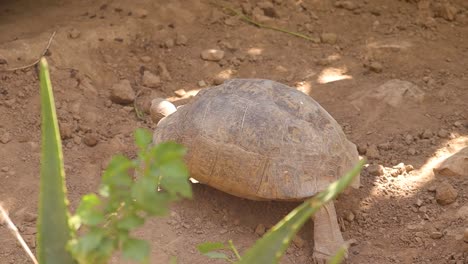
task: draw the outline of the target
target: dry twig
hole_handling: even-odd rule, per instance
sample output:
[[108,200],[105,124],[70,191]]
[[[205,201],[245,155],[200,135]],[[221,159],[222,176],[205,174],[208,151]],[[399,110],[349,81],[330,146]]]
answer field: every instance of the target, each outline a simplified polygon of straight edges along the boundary
[[15,237],[19,242],[25,251],[31,259],[32,260],[34,264],[38,264],[38,262],[34,255],[22,237],[18,230],[18,229],[11,220],[8,215],[6,211],[3,207],[4,206],[0,205],[0,222],[2,221],[6,223],[6,225],[10,230]]
[[34,62],[24,66],[14,68],[6,69],[0,69],[0,72],[9,72],[13,71],[26,69],[34,66],[39,63],[40,59],[46,54],[49,49],[53,39],[56,33],[56,31],[54,31],[48,41],[47,45],[38,59],[34,61]]

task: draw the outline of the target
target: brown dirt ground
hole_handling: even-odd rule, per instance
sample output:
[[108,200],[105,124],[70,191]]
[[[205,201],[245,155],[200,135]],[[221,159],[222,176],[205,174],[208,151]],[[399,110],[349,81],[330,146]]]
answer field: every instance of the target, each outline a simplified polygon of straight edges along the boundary
[[[468,175],[446,176],[432,173],[437,160],[468,145],[468,5],[466,1],[412,1],[360,0],[344,1],[343,7],[335,6],[335,1],[316,1],[275,0],[271,2],[249,1],[255,17],[269,24],[308,34],[319,40],[315,43],[280,32],[258,28],[240,21],[205,1],[160,1],[138,0],[22,1],[0,1],[0,139],[0,200],[33,249],[39,183],[40,111],[37,76],[34,69],[3,71],[30,63],[40,55],[53,31],[58,31],[47,54],[50,63],[60,123],[67,138],[63,140],[68,193],[72,206],[76,205],[82,195],[97,189],[102,169],[111,156],[118,153],[134,155],[132,132],[138,127],[155,128],[146,114],[145,120],[138,119],[132,107],[112,103],[109,99],[110,88],[121,79],[127,79],[138,93],[137,106],[147,111],[151,98],[163,96],[181,105],[200,88],[198,83],[203,80],[209,87],[227,77],[252,77],[276,80],[301,89],[320,103],[343,127],[350,140],[356,143],[372,164],[385,166],[384,175],[378,175],[373,165],[362,172],[362,187],[339,198],[336,203],[345,239],[354,239],[347,263],[468,263],[468,243],[463,242],[463,232],[468,226]],[[194,199],[174,204],[170,217],[150,221],[138,234],[152,242],[152,263],[168,263],[169,256],[177,256],[180,263],[219,263],[198,255],[194,245],[206,241],[225,241],[232,239],[242,252],[259,237],[254,231],[258,223],[271,227],[298,203],[256,202],[230,196],[206,186],[194,185]],[[299,234],[304,242],[291,245],[281,263],[312,263],[312,224],[308,223]],[[28,259],[6,228],[0,226],[0,263],[28,263]],[[373,89],[392,79],[400,79],[417,85],[424,94],[423,98],[393,91],[385,97],[376,98]],[[456,200],[446,206],[436,202],[434,189],[443,187],[443,180],[452,185],[458,193]],[[161,85],[153,90],[142,85],[142,73],[146,69],[162,77]],[[225,51],[224,59],[218,62],[205,61],[200,58],[201,51],[214,48]],[[319,43],[321,33],[336,33],[337,43]],[[328,72],[336,72],[349,76],[345,79],[324,83]],[[414,171],[408,172],[391,168],[401,163],[413,165]],[[230,2],[238,10],[242,2],[246,12],[250,12],[248,0]],[[96,138],[98,144],[90,148],[83,139]],[[162,74],[160,64],[165,65],[171,77]],[[175,92],[182,88],[188,93],[178,97]],[[111,263],[123,263],[116,255]]]

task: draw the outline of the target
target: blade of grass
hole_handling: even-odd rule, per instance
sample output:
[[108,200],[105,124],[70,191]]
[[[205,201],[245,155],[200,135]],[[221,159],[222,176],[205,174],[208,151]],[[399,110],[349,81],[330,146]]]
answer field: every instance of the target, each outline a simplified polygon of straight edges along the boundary
[[239,262],[236,262],[240,264],[261,263],[269,264],[278,263],[286,250],[292,239],[307,220],[325,204],[333,199],[346,188],[359,173],[362,167],[365,163],[365,160],[361,160],[354,168],[339,180],[331,184],[326,190],[307,200],[291,212],[270,230],[248,250]]
[[73,259],[65,247],[71,235],[68,223],[69,218],[67,206],[69,201],[66,198],[65,175],[63,164],[62,146],[58,126],[53,93],[49,73],[48,64],[45,58],[41,58],[39,63],[40,75],[41,118],[42,118],[41,134],[42,146],[41,155],[40,190],[38,225],[38,259],[40,263],[55,264],[63,264],[74,263]]

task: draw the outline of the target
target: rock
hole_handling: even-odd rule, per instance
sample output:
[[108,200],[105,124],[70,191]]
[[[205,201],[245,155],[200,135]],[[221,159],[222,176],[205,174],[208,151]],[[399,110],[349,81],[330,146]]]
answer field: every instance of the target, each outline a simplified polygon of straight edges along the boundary
[[367,152],[367,146],[365,145],[358,145],[358,153],[361,155],[365,155]]
[[174,47],[175,43],[174,39],[170,38],[168,39],[164,42],[164,47],[168,48],[169,49],[173,47]]
[[261,235],[265,234],[266,230],[265,226],[262,224],[258,224],[256,228],[255,229],[255,233],[260,236],[263,236]]
[[169,72],[165,63],[161,62],[159,63],[158,64],[158,71],[160,75],[162,80],[165,81],[171,81],[172,79],[172,78]]
[[443,138],[447,138],[449,137],[449,133],[448,131],[444,129],[440,129],[437,134],[438,134],[439,137]]
[[380,176],[384,175],[384,169],[382,165],[378,165],[372,164],[374,165],[370,165],[367,169],[370,175],[375,176]]
[[[361,94],[356,94],[357,98],[351,103],[360,108],[364,105],[371,105],[376,103],[380,105],[385,104],[392,107],[397,108],[401,108],[411,102],[417,103],[421,103],[424,99],[424,92],[417,86],[410,82],[404,81],[397,79],[392,79],[377,87],[364,92]],[[389,111],[386,108],[385,111]]]
[[160,86],[161,85],[161,81],[160,77],[154,74],[149,71],[144,71],[142,79],[142,84],[147,87],[154,88],[156,88]]
[[439,239],[443,237],[443,233],[442,232],[434,231],[436,232],[432,232],[430,235],[431,238],[434,239]]
[[201,52],[201,57],[203,60],[212,61],[219,61],[223,59],[225,54],[224,51],[215,49],[208,49]]
[[333,33],[322,33],[320,36],[321,41],[322,43],[331,44],[336,44],[337,40],[337,35]]
[[181,34],[177,34],[175,43],[177,43],[175,44],[179,46],[183,45],[186,45],[188,41],[187,37],[186,36]]
[[381,73],[383,70],[383,65],[379,62],[374,62],[376,61],[372,62],[368,65],[368,68],[372,71],[377,73]]
[[128,104],[132,103],[135,99],[135,94],[129,81],[125,79],[113,85],[111,89],[111,93],[110,98],[112,102],[119,104]]
[[157,124],[162,118],[169,115],[173,113],[177,110],[175,106],[173,104],[166,100],[161,98],[156,98],[152,100],[150,110],[150,116],[152,121]]
[[132,14],[133,14],[138,18],[146,18],[148,14],[148,11],[146,9],[140,8],[136,8],[132,10]]
[[405,139],[405,143],[409,145],[414,142],[414,138],[411,134],[407,134],[409,135],[406,135],[404,141]]
[[439,174],[445,176],[463,176],[468,177],[468,147],[465,147],[449,157],[442,162],[438,167],[433,170]]
[[416,155],[417,152],[416,149],[412,148],[408,148],[407,153],[410,155]]
[[9,171],[9,167],[2,167],[1,170],[3,172],[8,172]]
[[224,83],[224,81],[228,80],[227,79],[227,76],[216,76],[213,80],[213,84],[216,85],[220,85]]
[[355,4],[351,1],[336,1],[334,4],[335,7],[340,8],[341,8],[352,11],[353,10],[357,8],[357,5]]
[[430,129],[427,129],[421,134],[421,138],[425,139],[429,139],[432,138],[433,134],[433,133]]
[[8,63],[9,62],[5,59],[1,57],[0,58],[0,65],[7,65]]
[[292,241],[295,246],[299,248],[303,248],[305,244],[305,240],[303,239],[298,235],[296,235],[293,239]]
[[178,97],[182,97],[186,95],[187,94],[185,90],[183,89],[179,89],[174,92]]
[[458,9],[450,4],[447,0],[446,2],[442,3],[433,3],[432,7],[434,14],[435,17],[439,17],[443,18],[448,21],[452,21],[454,20],[457,13],[458,13]]
[[436,195],[435,197],[437,202],[442,205],[446,205],[450,204],[454,202],[458,196],[458,192],[456,190],[452,185],[447,182],[443,182],[438,186],[436,188]]
[[201,80],[197,83],[199,87],[205,87],[207,85],[205,81],[203,80]]
[[463,122],[461,121],[456,121],[454,124],[455,127],[459,128],[463,128],[464,126]]
[[415,204],[419,207],[422,206],[423,202],[421,199],[417,199]]
[[425,206],[421,206],[418,211],[424,213],[428,212],[427,211],[427,207]]
[[81,34],[80,31],[75,28],[71,29],[68,33],[68,37],[72,39],[76,39],[80,37]]
[[352,212],[348,212],[345,216],[345,219],[349,222],[353,222],[355,218],[355,216]]
[[273,19],[267,16],[266,17],[264,10],[259,7],[255,7],[252,12],[252,15],[253,19],[261,23],[267,22],[272,20]]
[[151,61],[153,59],[149,56],[144,56],[140,57],[140,60],[145,63],[147,63]]
[[83,138],[83,143],[90,147],[92,147],[96,146],[98,142],[98,138],[97,134],[93,133],[87,133]]
[[463,219],[468,219],[468,205],[465,205],[458,209],[458,210],[456,214],[457,217]]
[[392,148],[392,144],[388,142],[387,142],[385,143],[384,143],[377,145],[377,148],[380,150],[391,150]]
[[369,158],[379,158],[380,156],[379,150],[378,149],[376,145],[373,145],[369,146],[367,150],[366,155]]
[[405,165],[405,170],[406,172],[410,172],[414,170],[414,167],[413,166],[408,164],[409,165]]
[[464,234],[463,238],[464,242],[468,243],[468,228],[465,228],[464,233]]
[[3,133],[0,137],[0,142],[4,144],[5,144],[9,143],[12,139],[11,134],[8,132]]
[[59,126],[60,134],[62,139],[68,139],[72,138],[73,132],[73,125],[69,123],[61,123]]

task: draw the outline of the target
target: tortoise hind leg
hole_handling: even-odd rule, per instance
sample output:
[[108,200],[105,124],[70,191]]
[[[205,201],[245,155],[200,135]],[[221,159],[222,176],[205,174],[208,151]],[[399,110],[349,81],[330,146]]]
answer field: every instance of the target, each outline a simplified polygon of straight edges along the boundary
[[323,206],[313,217],[314,225],[314,250],[313,257],[316,263],[326,263],[338,250],[344,244],[344,240],[338,224],[336,213],[333,201],[331,201]]

